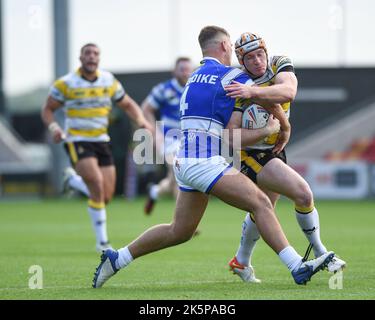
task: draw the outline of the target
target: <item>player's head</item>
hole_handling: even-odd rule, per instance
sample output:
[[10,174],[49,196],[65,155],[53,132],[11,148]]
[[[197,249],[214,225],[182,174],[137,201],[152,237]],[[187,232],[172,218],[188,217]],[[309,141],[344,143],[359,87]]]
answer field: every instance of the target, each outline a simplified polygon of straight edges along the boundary
[[91,43],[89,43],[84,45],[81,49],[80,54],[81,67],[85,72],[90,73],[95,73],[98,67],[100,59],[100,51],[99,47],[95,44]]
[[220,27],[216,26],[206,26],[201,30],[198,38],[199,42],[202,52],[203,56],[210,56],[214,57],[218,59],[223,63],[227,65],[231,65],[232,50],[232,46],[229,33],[224,29]]
[[268,58],[267,49],[265,43],[263,39],[257,35],[249,32],[245,32],[238,38],[235,44],[235,52],[239,63],[245,67],[247,71],[256,77],[262,76],[266,71],[268,63]]
[[180,85],[185,86],[187,82],[193,71],[193,67],[191,59],[187,57],[180,57],[176,59],[174,70],[173,72],[174,76],[178,81]]

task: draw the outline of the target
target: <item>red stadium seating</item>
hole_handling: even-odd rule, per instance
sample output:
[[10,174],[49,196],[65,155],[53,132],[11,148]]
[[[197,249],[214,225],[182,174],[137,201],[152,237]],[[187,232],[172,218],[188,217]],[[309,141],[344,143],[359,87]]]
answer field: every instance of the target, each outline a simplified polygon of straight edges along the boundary
[[371,163],[375,163],[375,136],[371,138],[364,138],[358,139],[353,142],[348,149],[342,152],[333,151],[327,154],[324,158],[327,160],[363,160]]

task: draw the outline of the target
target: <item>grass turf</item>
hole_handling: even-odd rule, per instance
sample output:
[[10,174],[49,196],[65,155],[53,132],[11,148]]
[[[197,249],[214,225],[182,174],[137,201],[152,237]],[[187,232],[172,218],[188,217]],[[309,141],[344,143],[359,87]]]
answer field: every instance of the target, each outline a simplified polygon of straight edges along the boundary
[[[318,201],[317,206],[320,213],[322,240],[329,250],[333,250],[347,262],[348,266],[344,272],[342,290],[330,290],[328,284],[330,273],[320,272],[305,286],[296,286],[287,269],[280,263],[279,259],[261,239],[257,245],[253,259],[257,277],[262,279],[262,284],[246,284],[228,271],[227,262],[233,257],[239,242],[243,213],[215,199],[211,200],[200,226],[201,234],[187,243],[140,258],[116,275],[101,289],[91,289],[92,276],[100,257],[95,251],[95,242],[86,208],[86,202],[82,200],[62,200],[0,202],[0,299],[215,299],[249,300],[260,299],[375,299],[375,250],[373,250],[375,217],[374,213],[375,201]],[[171,198],[159,201],[152,216],[143,216],[143,199],[128,202],[118,197],[108,207],[108,226],[110,238],[115,248],[124,246],[150,226],[170,221],[175,203]],[[303,255],[308,243],[299,228],[293,213],[293,205],[288,201],[280,201],[277,208],[278,216],[291,244]],[[43,269],[43,290],[31,290],[28,286],[30,276],[28,270],[31,265],[40,265]]]

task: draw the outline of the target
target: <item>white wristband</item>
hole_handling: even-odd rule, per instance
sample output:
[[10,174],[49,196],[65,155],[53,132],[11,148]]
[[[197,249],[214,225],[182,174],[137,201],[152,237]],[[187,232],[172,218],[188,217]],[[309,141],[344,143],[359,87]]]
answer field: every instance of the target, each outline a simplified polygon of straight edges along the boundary
[[60,127],[57,122],[53,122],[48,125],[48,130],[52,133],[53,133],[57,130],[61,128]]

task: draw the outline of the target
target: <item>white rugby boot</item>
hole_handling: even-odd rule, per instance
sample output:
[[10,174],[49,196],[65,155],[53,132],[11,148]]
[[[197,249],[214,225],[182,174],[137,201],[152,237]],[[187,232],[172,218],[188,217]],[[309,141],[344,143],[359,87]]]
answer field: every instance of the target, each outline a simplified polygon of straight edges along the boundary
[[330,262],[328,263],[327,270],[332,273],[336,273],[337,271],[342,270],[346,267],[346,262],[338,257],[339,256],[335,255],[334,256]]
[[233,272],[233,274],[237,274],[244,282],[253,283],[261,283],[261,280],[256,278],[255,275],[254,269],[251,265],[247,266],[240,264],[236,258],[235,256],[229,263],[229,270]]
[[92,286],[94,288],[98,288],[102,287],[104,283],[110,279],[113,275],[117,273],[119,269],[117,268],[115,263],[118,258],[118,251],[110,249],[109,249],[105,251],[104,250],[102,255],[101,256],[101,261],[94,274],[94,276]]
[[325,269],[332,260],[334,256],[334,252],[328,252],[315,259],[306,261],[302,260],[300,266],[296,269],[291,272],[295,282],[299,285],[306,285],[307,282],[310,281],[312,276],[319,271]]

